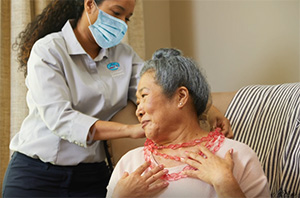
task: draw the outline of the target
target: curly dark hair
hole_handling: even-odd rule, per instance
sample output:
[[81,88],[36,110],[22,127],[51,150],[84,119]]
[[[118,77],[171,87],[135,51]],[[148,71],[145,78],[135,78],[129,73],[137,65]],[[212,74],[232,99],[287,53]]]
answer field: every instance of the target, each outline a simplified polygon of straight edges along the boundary
[[[71,19],[75,19],[75,27],[78,21],[81,17],[84,9],[84,0],[52,0],[44,9],[41,14],[35,17],[17,37],[15,42],[12,46],[14,50],[18,51],[17,58],[20,65],[19,68],[24,74],[26,77],[27,73],[27,64],[32,47],[36,41],[50,33],[57,32],[61,30],[67,20]],[[98,6],[100,4],[105,0],[95,0]]]

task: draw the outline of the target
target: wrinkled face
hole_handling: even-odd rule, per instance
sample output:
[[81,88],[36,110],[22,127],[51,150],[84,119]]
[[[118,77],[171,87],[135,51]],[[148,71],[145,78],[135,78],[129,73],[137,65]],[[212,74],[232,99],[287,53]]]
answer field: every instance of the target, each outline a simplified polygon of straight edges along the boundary
[[147,72],[141,77],[136,94],[137,98],[137,106],[136,115],[143,128],[145,131],[146,137],[153,140],[157,143],[164,141],[168,137],[168,133],[172,125],[172,113],[174,110],[174,105],[175,103],[173,99],[167,98],[164,94],[161,86],[156,84],[154,77],[154,72]]
[[134,9],[136,0],[105,0],[99,5],[99,9],[100,9],[110,15],[122,20],[126,23],[128,23],[130,18],[133,14]]

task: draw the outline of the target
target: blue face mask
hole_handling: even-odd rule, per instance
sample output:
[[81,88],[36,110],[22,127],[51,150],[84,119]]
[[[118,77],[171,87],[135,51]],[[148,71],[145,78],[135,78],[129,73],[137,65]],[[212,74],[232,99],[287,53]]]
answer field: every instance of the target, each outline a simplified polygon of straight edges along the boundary
[[124,36],[127,30],[127,24],[123,21],[108,14],[99,9],[98,10],[99,12],[98,17],[94,24],[91,24],[88,14],[86,13],[90,24],[89,28],[97,44],[102,48],[106,49],[114,46],[120,43]]

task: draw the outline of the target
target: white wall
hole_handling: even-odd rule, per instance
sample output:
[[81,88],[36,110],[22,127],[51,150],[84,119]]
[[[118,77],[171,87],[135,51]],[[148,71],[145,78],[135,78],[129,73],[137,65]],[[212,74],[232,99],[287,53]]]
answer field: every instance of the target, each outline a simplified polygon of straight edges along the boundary
[[185,55],[192,57],[203,67],[205,71],[213,91],[232,91],[249,84],[274,84],[292,82],[296,82],[300,80],[299,52],[299,27],[300,23],[299,16],[300,5],[298,0],[202,0],[144,0],[146,39],[146,57],[149,58],[153,51],[161,47],[175,47],[181,49]]

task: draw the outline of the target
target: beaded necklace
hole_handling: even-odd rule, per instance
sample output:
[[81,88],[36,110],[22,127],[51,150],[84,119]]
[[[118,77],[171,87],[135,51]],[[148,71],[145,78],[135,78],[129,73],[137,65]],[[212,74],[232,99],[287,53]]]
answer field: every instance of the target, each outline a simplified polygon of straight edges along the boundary
[[[173,144],[165,146],[159,146],[155,144],[152,140],[148,139],[146,141],[144,145],[144,155],[145,161],[147,161],[151,162],[151,164],[149,168],[150,169],[154,168],[155,165],[153,160],[151,159],[151,155],[161,156],[162,157],[166,159],[172,159],[170,160],[180,161],[180,157],[166,154],[159,152],[159,150],[166,149],[171,149],[175,150],[180,148],[191,147],[192,147],[206,141],[205,146],[213,153],[217,152],[220,148],[225,139],[225,136],[221,133],[219,128],[218,127],[215,131],[209,132],[209,134],[205,137],[200,138],[202,139],[196,139],[190,142],[178,144]],[[179,179],[187,177],[187,176],[182,173],[185,170],[198,170],[193,167],[188,165],[187,164],[179,173],[175,173],[167,174],[162,177],[162,179],[170,181],[180,180]],[[204,155],[200,150],[199,155],[205,156]]]

